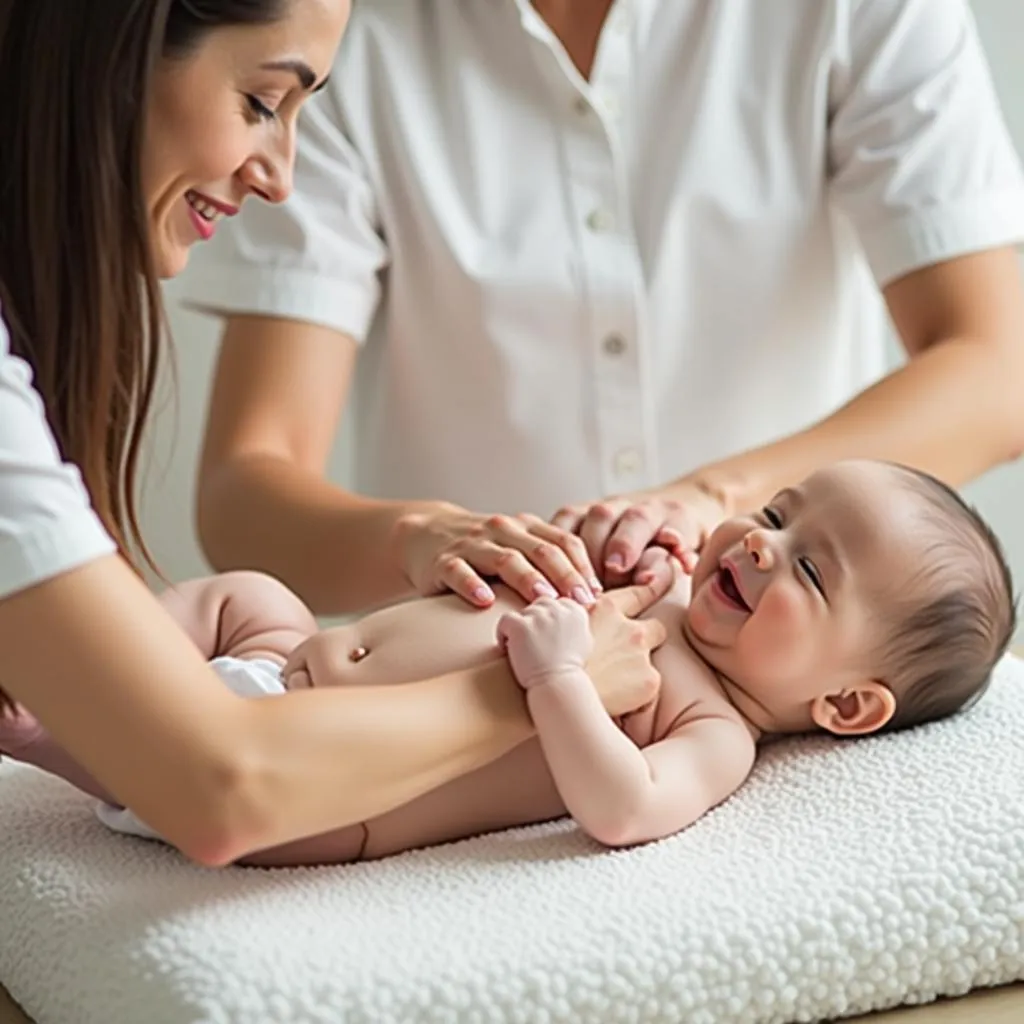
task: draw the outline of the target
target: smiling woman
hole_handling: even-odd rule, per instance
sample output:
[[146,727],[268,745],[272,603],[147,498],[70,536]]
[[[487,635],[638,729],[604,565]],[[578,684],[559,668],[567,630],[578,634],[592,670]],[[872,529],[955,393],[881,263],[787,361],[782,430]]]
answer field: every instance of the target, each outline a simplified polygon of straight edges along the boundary
[[[227,692],[199,648],[194,625],[161,604],[126,563],[139,534],[133,504],[140,441],[153,394],[162,321],[158,280],[182,269],[192,247],[213,234],[219,219],[249,198],[280,202],[290,189],[298,109],[327,75],[349,14],[347,0],[98,0],[68,5],[64,0],[0,1],[0,344],[0,753],[20,753],[26,741],[55,742],[123,804],[194,859],[213,864],[382,813],[505,753],[532,731],[520,691],[504,661],[392,687],[286,694],[274,702],[246,700]],[[596,675],[604,700],[623,709],[645,703],[655,682],[649,654],[658,637],[629,621],[659,596],[649,588],[614,595],[595,611]]]
[[193,244],[212,237],[219,216],[236,213],[247,195],[278,202],[290,191],[296,113],[319,75],[326,77],[348,6],[326,0],[186,0],[134,4],[121,0],[68,7],[56,0],[33,3],[0,6],[0,92],[22,98],[0,109],[0,148],[7,155],[0,171],[0,298],[13,352],[28,361],[62,455],[79,466],[99,517],[125,553],[130,539],[143,548],[134,511],[135,475],[142,429],[149,409],[159,356],[160,310],[157,279],[179,273]]
[[195,27],[200,18],[209,23],[214,15],[199,3],[177,6],[169,24],[164,65],[155,77],[142,166],[143,188],[150,199],[155,261],[160,276],[172,276],[183,270],[191,244],[213,237],[218,219],[236,215],[248,194],[278,203],[290,192],[295,143],[295,113],[309,95],[324,84],[309,62],[327,66],[321,55],[307,53],[310,26],[319,28],[318,38],[330,41],[340,5],[317,0],[237,0],[233,3],[213,5],[221,17],[238,19],[196,48]]

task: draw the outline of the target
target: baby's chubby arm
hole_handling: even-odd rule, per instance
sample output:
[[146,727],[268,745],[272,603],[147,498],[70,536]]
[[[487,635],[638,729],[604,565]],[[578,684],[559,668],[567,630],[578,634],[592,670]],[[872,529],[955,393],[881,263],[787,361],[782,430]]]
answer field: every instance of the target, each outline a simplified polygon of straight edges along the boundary
[[678,725],[665,738],[641,751],[606,713],[583,666],[591,643],[586,613],[577,604],[564,600],[539,600],[519,614],[507,614],[498,624],[499,641],[506,647],[514,673],[527,694],[528,705],[548,766],[569,813],[588,834],[607,846],[624,846],[659,839],[685,828],[736,790],[747,776],[755,758],[755,742],[741,722],[723,717],[698,717]]

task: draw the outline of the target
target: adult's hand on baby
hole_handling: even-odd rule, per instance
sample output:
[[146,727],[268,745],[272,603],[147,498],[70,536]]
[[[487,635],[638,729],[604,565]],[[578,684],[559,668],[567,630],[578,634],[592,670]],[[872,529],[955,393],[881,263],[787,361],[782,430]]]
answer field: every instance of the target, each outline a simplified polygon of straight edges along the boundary
[[666,559],[653,566],[649,580],[603,594],[590,614],[590,627],[595,646],[585,665],[606,710],[614,717],[630,713],[648,704],[656,698],[661,684],[660,676],[652,662],[651,655],[666,639],[665,627],[656,619],[638,618],[669,592],[677,577],[671,560]]
[[536,601],[519,612],[510,612],[502,616],[497,625],[498,642],[507,654],[514,676],[521,687],[526,690],[576,672],[582,672],[594,645],[586,610],[579,603],[563,598],[556,600],[545,598]]
[[682,564],[677,556],[664,547],[652,546],[645,549],[642,553],[633,572],[631,580],[631,584],[646,584],[659,577],[662,572],[667,572],[675,574],[677,568],[688,571]]
[[684,481],[663,490],[644,492],[607,499],[592,504],[567,507],[559,510],[552,519],[552,524],[579,536],[584,543],[590,559],[606,587],[615,587],[631,578],[645,549],[652,545],[663,547],[676,557],[686,572],[692,572],[701,549],[710,534],[726,516],[726,510],[718,499],[695,483]]
[[567,596],[588,607],[601,588],[582,539],[533,515],[479,515],[451,505],[441,505],[428,512],[417,512],[404,516],[395,527],[399,561],[412,586],[420,595],[427,596],[452,591],[478,607],[488,607],[496,598],[486,579],[499,579],[529,602],[540,597]]

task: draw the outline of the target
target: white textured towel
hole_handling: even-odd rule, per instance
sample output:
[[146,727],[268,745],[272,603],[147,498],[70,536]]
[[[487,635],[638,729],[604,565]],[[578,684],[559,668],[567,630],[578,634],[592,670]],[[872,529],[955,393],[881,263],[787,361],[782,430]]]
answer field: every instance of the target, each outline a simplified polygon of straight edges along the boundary
[[967,715],[905,735],[841,744],[819,739],[792,740],[768,750],[742,792],[688,831],[661,843],[622,852],[604,852],[565,823],[518,830],[350,868],[267,871],[197,869],[158,844],[113,835],[94,819],[91,802],[34,770],[16,766],[0,768],[0,978],[40,1024],[413,1024],[424,1022],[775,1024],[826,1019],[1024,978],[1024,664],[1007,658],[989,695]]

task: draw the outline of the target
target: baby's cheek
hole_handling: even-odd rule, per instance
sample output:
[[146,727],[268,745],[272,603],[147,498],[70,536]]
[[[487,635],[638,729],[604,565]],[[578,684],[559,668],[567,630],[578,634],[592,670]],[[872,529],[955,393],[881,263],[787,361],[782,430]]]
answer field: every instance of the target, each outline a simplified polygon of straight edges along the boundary
[[795,593],[792,588],[784,587],[770,588],[764,595],[757,608],[756,615],[769,629],[777,633],[780,638],[789,638],[792,634],[801,632],[807,628],[800,595]]

